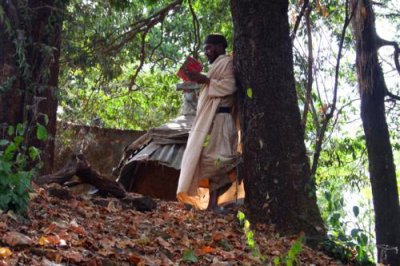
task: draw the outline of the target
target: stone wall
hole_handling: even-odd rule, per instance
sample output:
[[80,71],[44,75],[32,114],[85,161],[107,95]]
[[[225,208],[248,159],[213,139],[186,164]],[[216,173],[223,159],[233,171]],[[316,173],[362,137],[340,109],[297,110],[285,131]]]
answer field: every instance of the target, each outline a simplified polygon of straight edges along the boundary
[[65,163],[69,160],[70,156],[75,153],[83,153],[85,157],[92,167],[94,169],[104,176],[111,179],[116,179],[112,175],[112,169],[117,166],[123,153],[124,148],[146,132],[143,131],[123,130],[84,126],[64,123],[59,123],[57,126],[56,143],[54,172],[63,167]]

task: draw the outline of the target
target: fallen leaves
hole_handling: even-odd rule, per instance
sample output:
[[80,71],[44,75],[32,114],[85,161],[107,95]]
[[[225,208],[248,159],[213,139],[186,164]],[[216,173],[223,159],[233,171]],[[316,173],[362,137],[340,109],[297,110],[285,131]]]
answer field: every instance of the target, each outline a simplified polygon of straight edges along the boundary
[[31,238],[21,233],[14,231],[9,231],[11,232],[7,232],[1,239],[2,242],[8,245],[13,247],[16,246],[31,245],[33,242]]
[[6,259],[12,255],[13,254],[9,248],[6,248],[0,247],[0,259]]
[[[146,213],[124,208],[111,198],[84,198],[60,199],[49,196],[44,190],[39,189],[30,204],[29,222],[23,222],[13,215],[0,214],[0,265],[150,265],[211,265],[215,266],[234,265],[261,265],[260,259],[255,258],[246,244],[246,238],[234,212],[223,217],[207,211],[186,210],[180,203],[159,201],[157,209]],[[270,225],[257,226],[254,238],[269,263],[275,258],[287,253],[293,241],[279,236]],[[335,265],[334,260],[305,247],[299,258],[302,264]]]
[[61,239],[60,238],[58,235],[50,235],[48,236],[41,236],[38,241],[38,244],[42,246],[51,245],[56,245],[60,244]]

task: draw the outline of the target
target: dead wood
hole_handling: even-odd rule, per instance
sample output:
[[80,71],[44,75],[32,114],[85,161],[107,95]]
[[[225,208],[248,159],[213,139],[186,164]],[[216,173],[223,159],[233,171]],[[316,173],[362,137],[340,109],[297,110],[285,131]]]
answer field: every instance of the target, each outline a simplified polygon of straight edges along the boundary
[[110,180],[103,177],[90,167],[90,164],[87,162],[82,154],[74,154],[64,167],[60,170],[53,174],[41,176],[35,182],[36,184],[41,185],[52,183],[64,184],[65,182],[69,180],[75,175],[80,178],[82,182],[87,183],[94,186],[98,189],[100,194],[110,194],[117,198],[123,198],[126,196],[126,192],[122,185],[114,181]]

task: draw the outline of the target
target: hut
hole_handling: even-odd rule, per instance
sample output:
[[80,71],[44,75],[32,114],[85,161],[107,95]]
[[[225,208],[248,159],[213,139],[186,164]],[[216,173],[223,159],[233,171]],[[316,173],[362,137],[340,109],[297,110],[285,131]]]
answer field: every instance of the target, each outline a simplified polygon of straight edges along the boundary
[[[189,134],[196,112],[198,84],[193,83],[182,83],[177,85],[177,89],[183,91],[183,105],[180,115],[167,123],[155,128],[151,129],[139,138],[125,148],[124,152],[119,164],[113,172],[118,176],[118,181],[124,186],[126,190],[157,198],[169,200],[176,200],[176,193],[179,176],[181,160],[184,152]],[[244,197],[244,191],[243,184],[238,184],[235,182],[229,190],[219,200],[220,203],[231,201],[232,198],[236,199]],[[208,201],[208,189],[200,189],[200,195],[201,205],[206,206]]]

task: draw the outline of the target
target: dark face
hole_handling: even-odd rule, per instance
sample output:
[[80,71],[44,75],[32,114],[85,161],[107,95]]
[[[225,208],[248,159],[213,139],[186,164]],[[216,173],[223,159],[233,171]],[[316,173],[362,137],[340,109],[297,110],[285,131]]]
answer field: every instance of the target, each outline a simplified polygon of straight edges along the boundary
[[203,48],[205,52],[205,54],[210,64],[211,64],[216,60],[218,56],[225,53],[225,50],[221,44],[205,44]]

